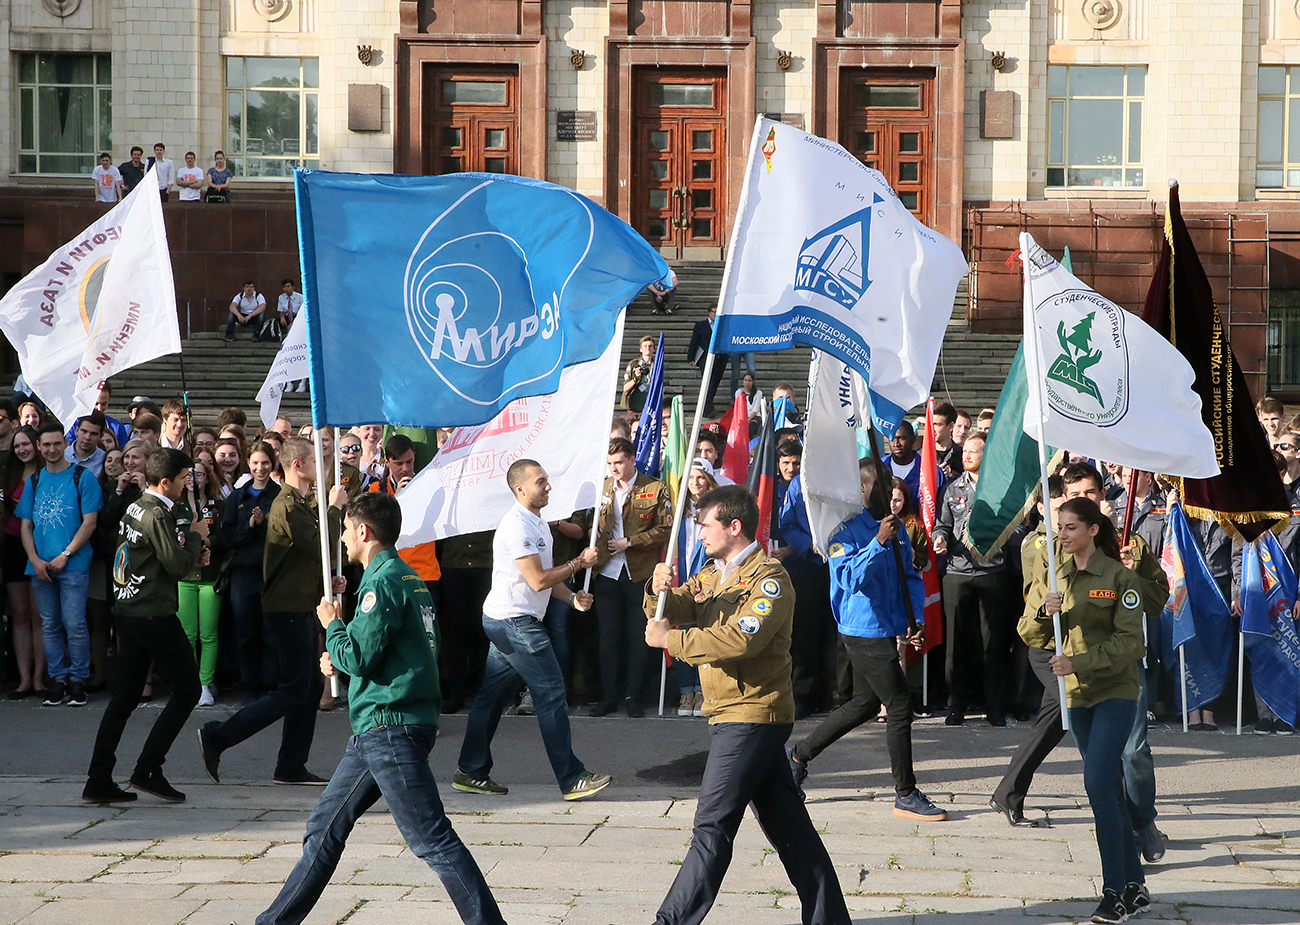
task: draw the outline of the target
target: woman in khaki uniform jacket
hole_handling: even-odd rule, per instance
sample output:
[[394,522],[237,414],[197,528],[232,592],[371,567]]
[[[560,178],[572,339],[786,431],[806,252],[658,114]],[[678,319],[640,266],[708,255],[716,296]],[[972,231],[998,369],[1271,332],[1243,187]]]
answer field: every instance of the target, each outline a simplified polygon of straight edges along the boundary
[[1028,645],[1047,648],[1053,635],[1052,616],[1060,612],[1064,654],[1051,658],[1053,673],[1066,679],[1069,722],[1083,759],[1085,788],[1092,808],[1103,874],[1103,898],[1092,918],[1093,923],[1117,923],[1151,904],[1125,800],[1122,754],[1136,715],[1138,691],[1138,662],[1145,653],[1142,631],[1142,595],[1138,577],[1119,563],[1120,551],[1113,524],[1091,499],[1080,497],[1062,503],[1058,514],[1061,549],[1070,557],[1058,566],[1058,592],[1047,594],[1044,606],[1022,616],[1018,630]]

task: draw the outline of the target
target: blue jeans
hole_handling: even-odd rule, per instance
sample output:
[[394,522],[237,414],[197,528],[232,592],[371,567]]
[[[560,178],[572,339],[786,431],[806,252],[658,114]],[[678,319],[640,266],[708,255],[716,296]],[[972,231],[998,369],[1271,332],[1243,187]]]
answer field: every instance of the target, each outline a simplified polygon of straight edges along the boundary
[[[567,631],[567,627],[570,605],[553,596],[548,604],[544,624],[567,687],[572,671],[572,658]],[[566,586],[575,589],[566,582]]]
[[438,876],[464,923],[504,923],[503,917],[474,858],[454,830],[446,816],[428,758],[438,731],[434,725],[382,726],[350,738],[343,757],[307,823],[303,853],[273,904],[256,919],[258,925],[296,925],[305,919],[327,885],[340,860],[348,836],[358,818],[382,796],[413,854],[425,861]]
[[503,711],[516,694],[521,678],[531,692],[535,711],[548,757],[561,790],[568,790],[586,770],[573,751],[564,680],[544,623],[528,615],[499,620],[483,616],[482,624],[490,643],[482,684],[470,711],[464,740],[458,762],[458,769],[474,779],[488,779],[493,765],[490,745]]
[[41,618],[49,676],[56,681],[86,681],[90,673],[89,635],[86,618],[86,606],[89,575],[87,571],[49,571],[50,581],[43,581],[33,575],[31,581],[32,589]]
[[1136,701],[1111,698],[1087,708],[1069,707],[1070,725],[1083,758],[1085,787],[1094,816],[1096,838],[1102,863],[1103,889],[1122,893],[1127,883],[1141,883],[1145,880],[1125,799],[1122,756],[1134,722]]

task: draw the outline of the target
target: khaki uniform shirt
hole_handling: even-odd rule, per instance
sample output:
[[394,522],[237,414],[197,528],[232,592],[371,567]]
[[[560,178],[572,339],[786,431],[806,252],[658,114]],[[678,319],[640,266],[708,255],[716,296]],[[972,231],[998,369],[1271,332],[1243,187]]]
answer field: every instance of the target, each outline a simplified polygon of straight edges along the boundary
[[[695,624],[671,630],[665,647],[669,654],[699,668],[700,683],[705,699],[704,712],[711,722],[794,723],[790,646],[795,593],[789,576],[780,563],[756,548],[723,582],[716,564],[710,561],[700,572],[669,592],[664,616],[674,625]],[[654,617],[657,597],[647,593],[644,602],[647,617]]]
[[[671,498],[666,483],[638,472],[623,503],[622,516],[624,535],[628,541],[628,547],[624,553],[630,578],[637,582],[644,582],[650,577],[656,564],[663,560],[671,528],[673,514]],[[607,547],[614,530],[614,481],[611,477],[606,479],[601,498],[600,517],[597,543],[598,557],[594,568],[597,575],[611,557]]]

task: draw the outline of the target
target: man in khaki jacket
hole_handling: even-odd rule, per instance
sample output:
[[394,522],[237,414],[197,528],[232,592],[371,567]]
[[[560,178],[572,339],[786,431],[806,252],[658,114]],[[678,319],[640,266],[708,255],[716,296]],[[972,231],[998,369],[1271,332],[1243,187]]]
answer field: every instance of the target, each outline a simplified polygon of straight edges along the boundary
[[653,663],[653,654],[643,643],[644,617],[642,611],[643,586],[657,563],[663,560],[672,522],[671,498],[665,483],[635,470],[635,450],[630,441],[618,437],[610,442],[608,462],[610,473],[602,492],[597,548],[596,576],[592,589],[595,598],[602,697],[590,714],[599,717],[614,712],[622,699],[629,717],[640,717],[644,714],[640,699]]
[[[758,503],[744,486],[724,486],[706,494],[697,504],[701,540],[712,562],[678,588],[671,587],[674,569],[664,562],[655,566],[643,600],[646,643],[698,667],[712,739],[700,791],[691,847],[655,919],[659,925],[700,922],[714,902],[730,860],[735,836],[747,806],[752,805],[761,828],[777,852],[803,905],[802,921],[811,925],[848,925],[850,918],[832,862],[800,799],[783,749],[795,720],[789,651],[795,590],[782,565],[764,553],[755,540],[759,519]],[[668,592],[664,620],[653,620],[658,593]]]

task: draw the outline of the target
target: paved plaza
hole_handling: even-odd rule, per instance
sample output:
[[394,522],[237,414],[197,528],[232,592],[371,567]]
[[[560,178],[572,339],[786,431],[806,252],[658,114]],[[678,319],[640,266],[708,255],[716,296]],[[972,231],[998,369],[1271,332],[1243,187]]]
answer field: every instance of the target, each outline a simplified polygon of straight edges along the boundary
[[[320,790],[270,784],[278,731],[272,729],[223,757],[221,787],[201,772],[194,731],[199,723],[230,713],[232,704],[195,711],[165,770],[189,801],[175,806],[144,795],[133,805],[90,807],[79,800],[91,743],[105,700],[100,696],[83,709],[0,703],[0,925],[247,925],[270,902],[299,855],[304,824]],[[1040,826],[1013,830],[986,803],[1025,726],[994,729],[975,719],[955,728],[929,718],[916,723],[915,749],[920,786],[950,814],[947,823],[923,824],[894,818],[882,726],[864,726],[811,764],[808,807],[837,866],[854,921],[896,925],[1048,925],[1088,921],[1100,889],[1100,867],[1076,749],[1069,737],[1043,767],[1026,811]],[[595,801],[565,804],[551,778],[534,718],[506,716],[497,735],[494,777],[511,788],[503,798],[453,792],[450,781],[465,722],[462,714],[445,717],[432,762],[452,821],[482,867],[508,921],[520,925],[597,925],[649,923],[685,855],[708,736],[704,720],[574,717],[575,749],[592,769],[615,774],[614,784]],[[1269,925],[1300,922],[1300,737],[1189,733],[1163,726],[1151,731],[1160,791],[1160,827],[1169,837],[1168,854],[1147,872],[1155,906],[1146,919],[1197,925]],[[460,921],[434,875],[408,851],[381,802],[357,827],[333,881],[308,922],[356,925],[438,925]],[[799,905],[781,866],[752,819],[746,819],[710,925],[774,925],[800,922]],[[345,715],[321,714],[311,768],[328,775],[349,733]],[[124,781],[158,705],[139,710],[124,738],[117,779]],[[811,730],[815,719],[797,725],[796,737]]]

